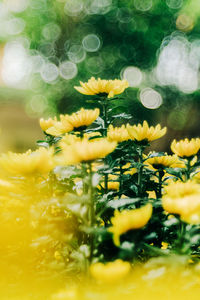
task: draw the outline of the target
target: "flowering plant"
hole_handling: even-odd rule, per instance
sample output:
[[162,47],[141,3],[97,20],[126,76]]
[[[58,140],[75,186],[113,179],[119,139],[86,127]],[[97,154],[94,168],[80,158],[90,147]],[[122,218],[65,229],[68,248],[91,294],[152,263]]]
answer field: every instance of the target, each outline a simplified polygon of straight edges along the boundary
[[[173,141],[171,145],[172,155],[159,152],[146,152],[151,142],[164,136],[167,130],[159,125],[151,126],[145,121],[137,125],[127,124],[127,120],[131,121],[131,116],[127,114],[115,115],[113,105],[117,95],[121,94],[128,86],[127,81],[109,81],[91,78],[87,83],[81,83],[82,87],[76,87],[77,91],[95,98],[89,100],[94,109],[83,108],[71,115],[62,115],[58,118],[40,119],[40,125],[45,134],[45,140],[38,141],[39,149],[21,154],[14,153],[0,154],[1,177],[0,184],[2,193],[0,202],[4,204],[0,219],[9,219],[10,224],[15,225],[15,221],[19,219],[18,234],[18,248],[31,254],[38,261],[32,265],[36,272],[46,272],[47,268],[55,276],[68,276],[72,274],[78,278],[83,271],[98,281],[116,281],[126,277],[135,263],[146,262],[155,257],[170,257],[182,254],[191,263],[198,263],[200,253],[199,249],[200,199],[199,171],[200,161],[199,157],[200,139]],[[13,246],[6,233],[4,238],[9,249]],[[125,124],[118,127],[113,119]],[[14,208],[11,215],[7,213],[10,207]],[[9,231],[6,224],[4,230]],[[22,233],[26,238],[21,238]]]

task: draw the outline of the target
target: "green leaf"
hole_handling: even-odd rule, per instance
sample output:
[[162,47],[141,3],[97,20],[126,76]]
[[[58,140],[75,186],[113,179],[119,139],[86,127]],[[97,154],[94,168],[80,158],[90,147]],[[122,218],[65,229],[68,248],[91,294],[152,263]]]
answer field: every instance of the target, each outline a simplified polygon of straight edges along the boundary
[[141,199],[137,198],[123,198],[125,199],[112,200],[107,203],[107,207],[111,207],[112,208],[117,209],[124,206],[136,203]]

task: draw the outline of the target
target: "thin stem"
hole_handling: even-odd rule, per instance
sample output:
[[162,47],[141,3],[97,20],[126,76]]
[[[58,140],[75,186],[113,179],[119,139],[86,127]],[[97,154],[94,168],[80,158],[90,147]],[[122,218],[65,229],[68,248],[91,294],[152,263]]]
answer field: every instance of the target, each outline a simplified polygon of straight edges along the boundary
[[163,170],[159,170],[158,173],[159,173],[158,180],[159,178],[158,189],[157,198],[161,198],[162,196],[162,179],[164,175],[164,171]]
[[140,165],[139,167],[138,174],[138,196],[141,196],[142,192],[142,182],[143,166],[143,152],[142,148],[139,148],[139,159],[138,161]]
[[186,176],[186,181],[190,179],[190,175],[191,165],[191,159],[189,159],[187,160],[186,169],[186,174],[185,172]]
[[122,177],[123,171],[121,161],[120,159],[120,169],[119,182],[119,188],[120,192],[122,188]]
[[[94,189],[93,191],[92,177],[93,173],[92,172],[92,163],[90,163],[88,164],[89,174],[89,226],[92,230],[93,229],[95,222],[95,216],[94,199],[93,195]],[[91,232],[89,237],[90,241],[90,253],[89,262],[91,263],[93,258],[94,246],[94,236],[93,232]]]
[[[108,119],[107,120],[108,116],[107,113],[108,103],[107,105],[106,100],[107,102],[106,97],[103,103],[102,102],[103,112],[103,116],[102,116],[104,121],[103,136],[106,137],[107,135]],[[105,174],[104,176],[104,180],[105,192],[107,195],[108,189],[108,174]],[[107,162],[106,157],[104,160],[105,165]]]
[[103,114],[104,126],[103,130],[104,128],[103,132],[103,136],[105,136],[106,138],[107,134],[108,121],[107,117],[108,119],[107,112],[107,107],[108,107],[107,103],[104,102],[102,105],[103,105]]
[[186,224],[180,219],[178,234],[178,239],[176,245],[177,251],[181,254],[185,253],[184,252],[184,248],[183,245],[184,247],[185,238]]

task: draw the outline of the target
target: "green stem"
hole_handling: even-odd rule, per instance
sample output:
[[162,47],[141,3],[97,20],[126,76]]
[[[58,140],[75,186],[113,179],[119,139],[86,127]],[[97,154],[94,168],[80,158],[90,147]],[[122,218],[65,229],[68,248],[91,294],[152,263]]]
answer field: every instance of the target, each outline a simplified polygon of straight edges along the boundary
[[163,170],[159,170],[158,172],[159,174],[158,178],[159,180],[158,189],[157,198],[161,198],[162,196],[162,179],[164,175],[164,171]]
[[177,252],[181,254],[184,254],[184,248],[185,236],[186,225],[180,218],[179,228],[178,235],[178,239],[176,244]]
[[189,159],[187,160],[186,169],[186,181],[190,179],[191,164],[191,159]]
[[122,177],[123,171],[121,161],[120,159],[120,169],[119,182],[119,189],[121,192],[122,188]]
[[[108,117],[107,112],[108,104],[106,102],[107,100],[106,97],[102,104],[103,108],[103,116],[102,116],[104,121],[103,136],[106,137],[107,135],[108,119],[107,119]],[[108,191],[108,174],[105,174],[104,177],[105,192],[107,195]],[[106,165],[107,163],[107,161],[105,157],[104,162]]]
[[83,180],[82,178],[83,186],[83,193],[86,194],[87,194],[88,188],[87,183],[86,185],[85,179],[87,175],[87,169],[85,164],[83,163],[81,164],[82,172],[82,176]]
[[139,166],[138,175],[138,196],[141,196],[142,194],[142,182],[143,168],[143,164],[142,166],[143,160],[143,151],[140,147],[139,149],[139,158],[138,162],[142,165]]
[[[89,226],[92,230],[94,228],[95,220],[95,216],[94,199],[94,194],[93,196],[94,189],[93,191],[92,177],[93,173],[92,172],[92,163],[90,163],[88,164],[89,174]],[[90,241],[90,253],[89,262],[91,263],[93,258],[94,246],[94,236],[93,232],[91,232],[89,237]]]
[[107,103],[104,102],[102,105],[103,107],[103,118],[104,122],[103,135],[105,138],[107,135],[108,120],[107,110],[107,106],[108,107]]

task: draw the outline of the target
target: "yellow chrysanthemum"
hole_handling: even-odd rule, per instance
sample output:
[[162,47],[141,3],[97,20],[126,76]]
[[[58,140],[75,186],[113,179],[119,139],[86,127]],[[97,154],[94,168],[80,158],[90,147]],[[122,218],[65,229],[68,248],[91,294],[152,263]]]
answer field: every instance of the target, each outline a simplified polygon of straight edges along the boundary
[[163,169],[164,167],[168,167],[175,168],[180,166],[181,168],[182,164],[182,163],[176,155],[165,155],[161,156],[157,156],[148,158],[145,162],[146,165],[147,163],[147,168],[149,165],[149,167],[157,170],[158,169]]
[[113,125],[110,125],[108,128],[107,136],[109,140],[114,141],[121,142],[129,140],[130,138],[129,134],[125,126],[125,125],[120,126],[122,127],[113,127]]
[[142,141],[145,140],[150,142],[151,141],[158,139],[164,135],[165,135],[167,129],[165,126],[162,130],[160,124],[159,124],[155,127],[151,126],[150,128],[146,121],[144,121],[142,126],[141,124],[131,126],[130,124],[127,125],[127,129],[131,139],[138,141]]
[[40,126],[42,130],[46,132],[46,130],[53,126],[55,126],[53,125],[57,122],[57,118],[55,116],[54,119],[50,118],[46,120],[45,120],[42,118],[39,120]]
[[123,278],[130,272],[131,268],[131,267],[130,263],[118,259],[113,262],[109,262],[105,264],[101,263],[96,263],[91,265],[90,268],[90,272],[93,278],[102,282],[109,283],[115,282],[122,279]]
[[63,150],[61,154],[57,156],[57,161],[60,162],[64,164],[74,164],[82,162],[93,161],[97,159],[103,158],[113,151],[116,148],[117,144],[116,142],[111,142],[106,139],[107,138],[103,138],[96,140],[89,140],[86,138],[84,138],[80,141],[74,142],[73,144],[69,145],[63,145],[62,143],[62,150]]
[[[117,190],[119,189],[119,185],[118,176],[110,174],[109,173],[108,180],[108,190]],[[104,188],[105,186],[104,182],[103,181],[101,184]]]
[[187,196],[195,195],[200,193],[200,185],[192,181],[183,182],[177,181],[170,183],[167,187],[166,185],[164,189],[166,197],[175,198],[179,198]]
[[65,133],[67,133],[73,130],[73,126],[68,120],[68,115],[60,115],[60,121],[54,122],[53,126],[49,127],[46,131],[46,133],[51,135],[54,136],[59,136]]
[[71,125],[75,128],[81,127],[84,126],[88,126],[92,124],[98,117],[100,113],[100,110],[97,108],[93,109],[95,110],[81,108],[78,112],[72,114],[67,116],[67,119]]
[[189,181],[185,183],[181,182],[174,182],[165,187],[165,192],[166,192],[162,199],[162,204],[164,209],[169,213],[175,214],[179,214],[182,220],[183,220],[189,223],[196,224],[200,223],[200,188],[199,184],[196,183],[191,181]]
[[113,239],[116,246],[120,246],[120,235],[121,235],[132,229],[138,229],[144,227],[147,223],[151,217],[152,213],[152,204],[148,204],[140,208],[132,210],[124,210],[120,212],[116,210],[113,218],[111,218],[112,225],[113,226],[109,228],[109,231],[113,233]]
[[103,80],[99,78],[97,80],[93,77],[90,79],[89,79],[87,83],[84,83],[80,81],[81,86],[75,86],[74,88],[79,92],[86,95],[93,95],[104,94],[108,95],[108,98],[114,97],[114,95],[120,94],[124,92],[124,91],[129,85],[128,81],[126,80],[117,80],[119,79],[111,80]]
[[196,194],[198,195],[193,195],[187,196],[180,198],[174,198],[164,197],[162,201],[163,208],[169,213],[177,214],[180,215],[181,219],[188,223],[195,224],[200,224],[200,194]]
[[181,157],[190,157],[196,155],[197,153],[200,149],[200,139],[198,138],[193,138],[190,140],[186,139],[178,141],[178,142],[175,140],[174,139],[171,145],[171,150],[177,155]]
[[43,174],[47,173],[53,169],[55,165],[53,159],[52,154],[53,156],[53,151],[45,148],[39,148],[38,150],[34,151],[29,150],[26,152],[21,154],[17,153],[8,152],[7,154],[2,154],[0,157],[0,166],[7,172],[12,175],[17,176],[29,176],[39,174]]
[[15,185],[9,181],[4,179],[0,179],[0,185],[1,195],[4,194],[8,194],[6,193],[11,192],[15,191]]

